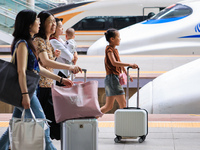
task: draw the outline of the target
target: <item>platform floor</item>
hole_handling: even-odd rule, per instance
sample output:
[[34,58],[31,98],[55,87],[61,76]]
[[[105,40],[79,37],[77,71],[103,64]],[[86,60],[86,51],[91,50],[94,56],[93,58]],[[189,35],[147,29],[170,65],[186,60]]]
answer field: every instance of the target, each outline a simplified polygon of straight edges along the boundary
[[[149,123],[148,121],[149,128],[149,132],[146,139],[143,143],[139,143],[137,139],[123,139],[121,143],[115,143],[114,140],[115,136],[114,131],[114,114],[105,114],[103,117],[98,119],[99,132],[98,137],[98,150],[156,150],[200,150],[200,114],[149,114]],[[11,114],[0,114],[0,137],[8,126],[8,122],[11,117]],[[57,149],[60,150],[60,141],[52,140]]]

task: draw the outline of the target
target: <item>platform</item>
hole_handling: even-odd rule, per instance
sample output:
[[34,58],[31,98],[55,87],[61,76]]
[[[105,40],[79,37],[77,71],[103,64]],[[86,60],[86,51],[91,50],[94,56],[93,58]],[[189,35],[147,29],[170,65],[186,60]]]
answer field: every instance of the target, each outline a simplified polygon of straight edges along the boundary
[[[105,114],[103,117],[98,119],[99,130],[98,137],[98,150],[156,150],[200,150],[200,114],[150,114],[148,123],[149,127],[149,132],[146,139],[143,143],[139,143],[137,139],[126,139],[119,143],[115,143],[114,140],[115,136],[114,131],[114,114]],[[0,114],[0,137],[8,126],[8,122],[11,117],[11,114]],[[60,141],[52,140],[57,149],[60,150]]]
[[[197,59],[200,58],[200,55],[121,55],[120,57],[122,62],[131,63],[137,63],[140,68],[140,87],[144,86],[146,84],[154,79],[160,75],[168,71],[185,64]],[[81,67],[82,68],[87,69],[87,80],[97,80],[99,83],[99,88],[104,88],[104,79],[106,75],[104,63],[104,56],[95,56],[79,55],[78,58],[77,65]],[[4,59],[5,60],[10,61],[10,55],[0,55],[0,59]],[[136,70],[130,70],[130,74],[135,78],[136,78]],[[83,74],[80,73],[76,75],[76,80],[80,80],[80,78],[83,78]],[[130,88],[136,88],[136,82],[130,82]]]

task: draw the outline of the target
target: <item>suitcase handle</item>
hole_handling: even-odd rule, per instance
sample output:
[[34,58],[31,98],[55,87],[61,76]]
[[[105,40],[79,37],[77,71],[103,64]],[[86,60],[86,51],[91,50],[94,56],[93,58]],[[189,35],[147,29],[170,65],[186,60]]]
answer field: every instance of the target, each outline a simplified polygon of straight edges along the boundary
[[[84,82],[86,82],[86,75],[87,69],[82,69],[82,70],[84,73]],[[71,80],[73,81],[73,76],[71,76]]]
[[[127,81],[126,96],[126,101],[127,101],[126,105],[127,109],[129,105],[129,99],[128,101],[129,97],[129,77],[128,79],[129,75],[129,69],[133,67],[128,66],[127,69],[127,79],[128,77]],[[139,73],[140,69],[138,66],[137,71],[137,108],[139,108]]]
[[86,75],[87,69],[82,69],[82,70],[84,73],[84,82],[86,82]]

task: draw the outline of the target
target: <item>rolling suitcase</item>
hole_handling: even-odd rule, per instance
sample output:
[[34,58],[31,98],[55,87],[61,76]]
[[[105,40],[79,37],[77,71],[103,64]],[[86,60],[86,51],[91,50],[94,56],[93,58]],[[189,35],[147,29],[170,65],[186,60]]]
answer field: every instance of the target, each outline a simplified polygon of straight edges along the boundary
[[[98,150],[98,120],[95,118],[77,118],[79,119],[74,119],[65,121],[61,123],[61,150]],[[84,82],[86,82],[86,69],[82,69],[84,72]]]
[[98,122],[96,118],[88,118],[84,119],[78,119],[68,120],[62,123],[61,144],[61,150],[97,150],[98,148]]
[[[123,109],[119,109],[115,111],[115,132],[116,138],[113,140],[117,143],[119,143],[120,142],[122,138],[133,138],[135,139],[139,137],[139,143],[141,143],[145,140],[148,133],[148,112],[144,109],[140,109],[139,106],[139,67],[138,70],[137,75],[138,73],[137,80],[137,107],[129,107],[128,103],[129,95],[129,80],[127,80],[127,86],[126,95],[127,107]],[[131,68],[132,67],[128,67],[127,70],[127,75],[129,75],[129,68]]]

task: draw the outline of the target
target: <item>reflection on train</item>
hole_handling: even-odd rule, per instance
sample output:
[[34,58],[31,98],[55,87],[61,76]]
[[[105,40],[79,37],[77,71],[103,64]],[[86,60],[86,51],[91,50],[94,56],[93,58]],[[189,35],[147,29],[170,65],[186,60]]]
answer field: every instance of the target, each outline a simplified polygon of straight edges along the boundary
[[[76,31],[76,36],[75,40],[76,40],[78,45],[89,46],[102,36],[107,29],[113,27],[117,29],[121,29],[128,26],[142,21],[155,14],[156,14],[169,5],[179,0],[166,0],[168,1],[158,0],[129,0],[99,0],[97,1],[93,1],[77,3],[71,4],[56,8],[49,10],[57,17],[63,19],[63,23],[64,31],[69,27],[73,27]],[[62,37],[64,40],[64,35]]]
[[[179,54],[186,55],[190,54],[199,55],[200,53],[200,42],[199,40],[200,36],[199,31],[200,33],[200,12],[199,14],[200,1],[196,0],[191,1],[184,1],[170,6],[163,10],[159,13],[150,19],[146,21],[139,23],[130,26],[120,30],[120,34],[121,38],[120,46],[118,47],[119,53],[124,55],[131,54]],[[87,55],[104,55],[104,50],[107,43],[104,37],[96,41],[88,50]]]

